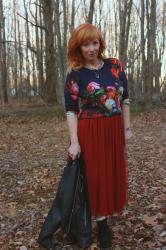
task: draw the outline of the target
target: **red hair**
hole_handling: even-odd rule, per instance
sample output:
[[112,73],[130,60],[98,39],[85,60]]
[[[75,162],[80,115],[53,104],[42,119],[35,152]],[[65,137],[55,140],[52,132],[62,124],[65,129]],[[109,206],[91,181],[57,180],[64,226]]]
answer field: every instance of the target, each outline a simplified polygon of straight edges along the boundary
[[85,23],[80,25],[73,31],[71,38],[69,39],[68,46],[67,56],[68,64],[70,69],[78,69],[84,66],[85,66],[85,60],[81,53],[80,46],[85,42],[89,40],[98,39],[100,44],[98,56],[99,59],[103,59],[103,52],[105,49],[105,43],[101,34],[100,30],[95,26],[89,23]]

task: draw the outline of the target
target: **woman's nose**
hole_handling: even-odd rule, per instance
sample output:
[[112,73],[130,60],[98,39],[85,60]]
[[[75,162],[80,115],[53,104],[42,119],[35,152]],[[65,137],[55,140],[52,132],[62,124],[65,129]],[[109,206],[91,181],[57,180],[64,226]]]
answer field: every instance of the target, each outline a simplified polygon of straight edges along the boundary
[[92,45],[90,45],[89,49],[90,51],[94,51],[94,46]]

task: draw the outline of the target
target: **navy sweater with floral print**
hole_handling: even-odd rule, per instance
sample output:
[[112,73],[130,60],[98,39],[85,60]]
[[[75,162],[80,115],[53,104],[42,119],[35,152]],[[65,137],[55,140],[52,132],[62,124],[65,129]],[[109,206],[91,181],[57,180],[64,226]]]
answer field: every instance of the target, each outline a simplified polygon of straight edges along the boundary
[[115,58],[110,58],[102,60],[104,61],[103,66],[97,70],[92,70],[84,67],[78,70],[73,70],[67,74],[65,82],[64,92],[65,100],[65,105],[66,111],[73,111],[77,114],[79,119],[88,118],[93,118],[116,115],[121,114],[121,106],[125,101],[128,97],[127,79],[124,71],[119,60]]

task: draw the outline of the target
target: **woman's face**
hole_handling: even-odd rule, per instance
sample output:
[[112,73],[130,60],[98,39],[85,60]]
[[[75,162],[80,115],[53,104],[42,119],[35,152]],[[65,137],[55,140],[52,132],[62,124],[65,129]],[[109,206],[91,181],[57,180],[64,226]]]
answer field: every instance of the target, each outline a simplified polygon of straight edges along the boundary
[[96,60],[98,58],[98,54],[100,46],[99,40],[97,39],[92,39],[94,40],[90,40],[83,43],[80,47],[82,55],[87,62]]

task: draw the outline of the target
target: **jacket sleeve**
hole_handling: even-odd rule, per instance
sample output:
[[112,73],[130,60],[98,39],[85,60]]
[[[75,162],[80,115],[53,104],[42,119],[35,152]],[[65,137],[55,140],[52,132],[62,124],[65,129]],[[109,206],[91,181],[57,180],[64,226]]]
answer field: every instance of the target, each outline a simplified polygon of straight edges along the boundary
[[69,111],[73,111],[74,113],[78,113],[79,111],[79,104],[78,100],[79,96],[79,87],[78,80],[76,74],[76,72],[72,71],[68,73],[65,80],[64,89],[65,108],[66,112]]

